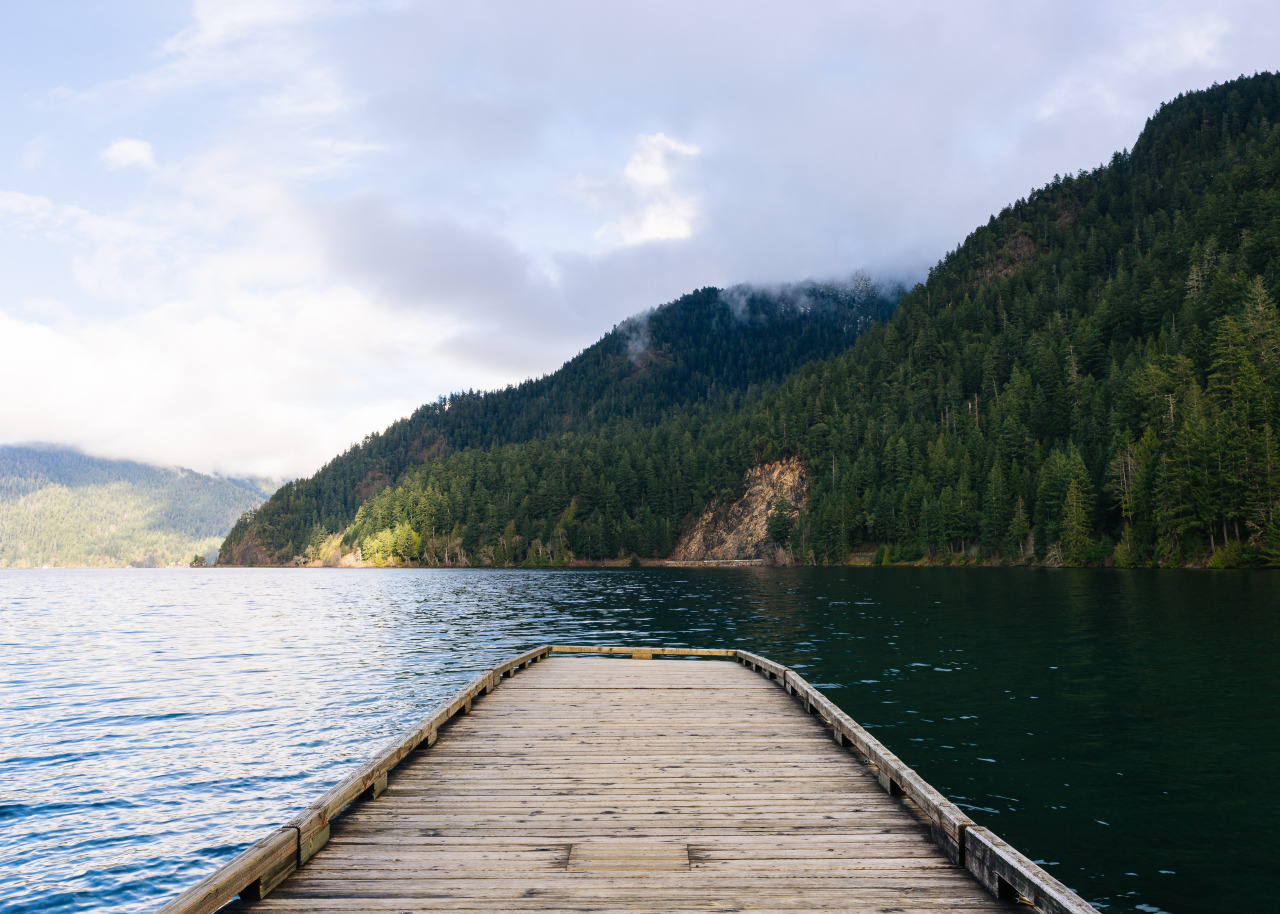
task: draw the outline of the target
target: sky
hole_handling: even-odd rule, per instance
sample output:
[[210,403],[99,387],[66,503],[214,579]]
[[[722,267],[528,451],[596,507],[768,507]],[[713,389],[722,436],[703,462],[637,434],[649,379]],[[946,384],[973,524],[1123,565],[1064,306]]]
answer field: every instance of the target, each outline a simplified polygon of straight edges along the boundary
[[450,391],[494,388],[550,372],[624,318],[702,286],[838,279],[859,270],[890,279],[915,279],[992,214],[1058,175],[1095,167],[1131,144],[1159,105],[1183,92],[1280,66],[1280,6],[1264,2],[821,2],[437,2],[406,0],[64,0],[3,6],[0,21],[0,444],[42,440],[93,453],[236,475],[305,476],[366,435]]

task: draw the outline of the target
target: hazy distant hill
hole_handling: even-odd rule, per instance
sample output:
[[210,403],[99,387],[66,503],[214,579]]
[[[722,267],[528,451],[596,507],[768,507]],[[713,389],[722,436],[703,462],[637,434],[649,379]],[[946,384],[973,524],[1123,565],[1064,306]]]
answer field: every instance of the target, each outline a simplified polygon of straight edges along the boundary
[[65,447],[33,445],[0,447],[0,567],[161,565],[189,561],[194,554],[211,555],[239,515],[258,506],[271,493],[266,481],[217,478],[183,469],[157,467],[134,462],[96,458]]

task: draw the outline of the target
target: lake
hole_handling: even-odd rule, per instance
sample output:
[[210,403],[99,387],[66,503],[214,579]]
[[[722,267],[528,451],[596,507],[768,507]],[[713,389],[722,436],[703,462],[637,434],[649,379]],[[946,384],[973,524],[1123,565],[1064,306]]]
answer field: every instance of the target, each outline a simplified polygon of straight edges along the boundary
[[150,911],[300,809],[479,671],[530,646],[556,641],[747,648],[796,668],[953,801],[1105,911],[1186,914],[1271,906],[1273,853],[1280,835],[1280,606],[1275,573],[1016,569],[875,568],[869,569],[652,569],[633,570],[0,570],[0,909],[7,911]]

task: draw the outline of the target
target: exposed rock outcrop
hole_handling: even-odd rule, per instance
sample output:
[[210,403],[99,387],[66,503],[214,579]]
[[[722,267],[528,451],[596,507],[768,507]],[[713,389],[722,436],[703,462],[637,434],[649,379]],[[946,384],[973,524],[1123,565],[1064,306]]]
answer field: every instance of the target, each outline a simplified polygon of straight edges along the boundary
[[219,557],[217,564],[235,566],[267,566],[281,564],[278,560],[272,557],[262,546],[256,535],[250,533],[232,546],[228,553]]
[[807,493],[805,467],[797,457],[751,468],[745,475],[745,493],[733,503],[716,502],[709,506],[690,529],[681,537],[668,560],[674,561],[778,561],[777,549],[768,541],[767,530],[768,517],[778,499],[784,497],[798,508],[803,506]]

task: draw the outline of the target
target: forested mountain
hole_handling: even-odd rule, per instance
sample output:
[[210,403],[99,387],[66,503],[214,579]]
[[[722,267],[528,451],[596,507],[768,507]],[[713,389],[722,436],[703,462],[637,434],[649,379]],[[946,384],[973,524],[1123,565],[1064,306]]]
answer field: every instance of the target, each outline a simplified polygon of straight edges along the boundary
[[1280,492],[1280,328],[1275,303],[1280,284],[1280,77],[1266,73],[1179,97],[1151,117],[1131,153],[1119,153],[1104,167],[1059,179],[1006,209],[940,263],[888,321],[870,331],[846,355],[801,373],[752,420],[752,438],[767,452],[795,450],[820,468],[798,535],[817,560],[838,560],[853,541],[889,543],[888,557],[925,551],[951,556],[971,550],[1013,561],[1033,556],[1055,563],[1178,563],[1212,556],[1211,565],[1280,560],[1276,505]]
[[91,457],[69,448],[38,446],[0,446],[0,567],[161,565],[189,561],[194,554],[210,555],[238,516],[260,504],[268,494],[262,481],[217,478],[181,469],[162,468],[133,462]]
[[[892,313],[837,356],[811,363],[759,398],[721,396],[704,409],[616,410],[603,419],[581,410],[557,429],[538,418],[524,439],[478,435],[455,439],[431,461],[404,460],[397,482],[362,502],[352,522],[330,524],[316,511],[272,514],[272,524],[338,534],[376,561],[542,563],[584,558],[667,554],[691,512],[740,488],[745,469],[764,461],[798,455],[810,468],[810,493],[790,534],[793,551],[805,561],[842,562],[860,543],[880,543],[883,561],[931,556],[934,561],[1042,561],[1069,564],[1277,563],[1280,559],[1280,324],[1275,303],[1280,286],[1280,76],[1263,74],[1185,95],[1161,107],[1128,150],[1099,168],[1059,178],[1005,209],[946,256]],[[299,544],[296,531],[272,542]]]
[[349,527],[365,500],[398,478],[406,469],[454,453],[613,428],[633,430],[656,427],[677,417],[707,419],[735,413],[807,362],[845,350],[863,329],[890,313],[900,290],[881,286],[862,274],[845,284],[810,282],[770,289],[741,287],[725,290],[706,288],[626,321],[550,375],[495,392],[462,392],[429,404],[334,459],[312,477],[285,485],[262,507],[239,521],[222,547],[221,562],[281,563]]

